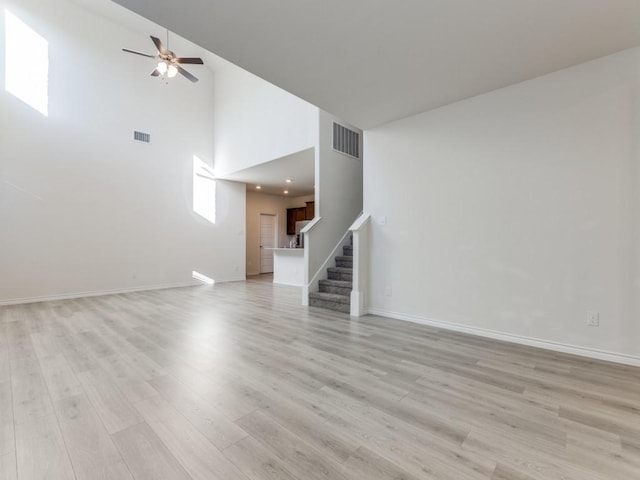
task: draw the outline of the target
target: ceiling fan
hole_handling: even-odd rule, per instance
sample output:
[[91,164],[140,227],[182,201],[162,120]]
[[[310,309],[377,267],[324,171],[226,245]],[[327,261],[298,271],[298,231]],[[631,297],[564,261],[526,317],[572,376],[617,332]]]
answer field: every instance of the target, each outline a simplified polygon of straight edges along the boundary
[[[152,55],[125,48],[121,49],[126,52],[159,60],[156,68],[151,72],[151,76],[165,76],[169,78],[173,78],[179,73],[194,83],[199,79],[181,67],[181,64],[205,64],[201,58],[193,57],[176,57],[173,52],[165,48],[158,37],[150,36],[158,52],[158,55]],[[168,45],[168,31],[167,33],[167,47]]]

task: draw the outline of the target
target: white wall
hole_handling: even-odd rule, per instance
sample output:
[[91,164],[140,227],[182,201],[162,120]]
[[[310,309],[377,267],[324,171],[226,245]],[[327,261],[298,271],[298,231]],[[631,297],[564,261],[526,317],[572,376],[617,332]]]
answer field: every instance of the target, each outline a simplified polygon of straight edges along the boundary
[[217,175],[228,174],[316,146],[317,128],[318,108],[242,69],[231,64],[215,73],[214,96],[214,109],[215,167]]
[[260,273],[260,214],[269,214],[277,216],[278,229],[277,246],[281,247],[295,237],[286,235],[286,208],[305,207],[305,202],[314,201],[314,195],[289,198],[282,196],[265,194],[249,191],[246,193],[246,263],[247,275],[256,275]]
[[[0,98],[0,302],[54,296],[191,283],[191,270],[196,270],[219,281],[244,279],[245,265],[244,237],[245,219],[245,185],[217,182],[217,223],[213,226],[192,212],[192,155],[213,163],[213,74],[204,67],[194,71],[201,80],[196,85],[178,77],[167,84],[149,76],[154,61],[121,52],[120,47],[152,50],[149,33],[161,34],[162,30],[138,32],[131,31],[66,0],[21,0],[0,2],[0,16],[6,7],[49,41],[49,117],[44,117],[1,88]],[[152,133],[151,146],[131,141],[134,128]],[[0,18],[0,78],[4,78],[4,18]]]
[[[429,319],[534,339],[640,357],[640,53],[636,48],[377,128],[365,133],[365,210],[372,213],[370,310],[402,318]],[[600,311],[600,328],[586,327],[586,315],[588,310]]]

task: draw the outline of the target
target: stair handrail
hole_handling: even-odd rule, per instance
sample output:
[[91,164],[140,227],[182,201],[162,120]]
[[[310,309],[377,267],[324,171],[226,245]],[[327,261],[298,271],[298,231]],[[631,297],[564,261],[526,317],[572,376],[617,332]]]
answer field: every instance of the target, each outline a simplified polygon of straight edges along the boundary
[[322,218],[321,216],[316,216],[311,220],[301,229],[300,234],[304,234],[313,230],[315,226],[321,222]]
[[[310,292],[318,289],[319,281],[326,273],[327,269],[334,260],[336,255],[341,251],[342,246],[346,244],[347,239],[350,234],[350,230],[347,230],[340,240],[331,251],[319,269],[309,278],[311,272],[308,271],[309,262],[307,256],[312,246],[312,241],[305,238],[305,245],[307,245],[304,252],[305,258],[305,279],[309,279],[303,286],[302,296],[303,304],[305,306],[309,304],[308,297]],[[306,232],[312,229],[318,222],[313,222],[315,223],[306,225],[302,232]]]
[[363,212],[353,223],[349,230],[352,236],[353,246],[353,271],[352,290],[350,300],[350,315],[358,317],[366,315],[368,301],[367,296],[369,276],[369,228],[371,215]]

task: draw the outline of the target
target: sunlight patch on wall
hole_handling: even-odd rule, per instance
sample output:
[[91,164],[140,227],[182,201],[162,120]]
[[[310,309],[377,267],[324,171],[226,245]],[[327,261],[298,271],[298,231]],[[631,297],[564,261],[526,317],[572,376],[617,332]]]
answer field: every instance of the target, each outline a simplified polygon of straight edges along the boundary
[[5,9],[5,90],[10,93],[45,116],[48,116],[48,82],[49,68],[48,41],[10,12]]
[[216,194],[216,184],[213,169],[206,163],[194,155],[193,160],[193,211],[210,222],[215,224],[216,204],[215,200]]
[[192,278],[199,281],[204,284],[208,285],[212,285],[214,284],[214,280],[196,271],[192,271]]

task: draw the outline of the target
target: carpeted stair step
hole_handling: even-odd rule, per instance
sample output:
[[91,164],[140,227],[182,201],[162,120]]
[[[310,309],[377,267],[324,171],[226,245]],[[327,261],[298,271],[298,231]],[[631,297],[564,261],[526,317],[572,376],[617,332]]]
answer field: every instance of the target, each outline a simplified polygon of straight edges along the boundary
[[319,291],[325,293],[332,293],[341,295],[350,296],[352,289],[352,282],[348,281],[334,280],[326,280],[322,279],[324,280],[319,280]]
[[331,293],[321,292],[311,292],[309,295],[309,305],[311,306],[323,308],[350,314],[350,297],[348,296]]
[[335,256],[335,267],[327,268],[327,273],[328,279],[323,279],[319,280],[319,292],[309,292],[309,305],[346,313],[350,313],[350,297],[353,286],[353,237],[351,234],[350,239],[350,244],[343,246],[342,251],[343,255]]
[[349,268],[353,269],[353,257],[351,256],[336,256],[335,259],[336,267]]
[[327,269],[328,275],[329,280],[337,280],[352,281],[352,272],[353,272],[352,268],[335,267],[331,267]]

